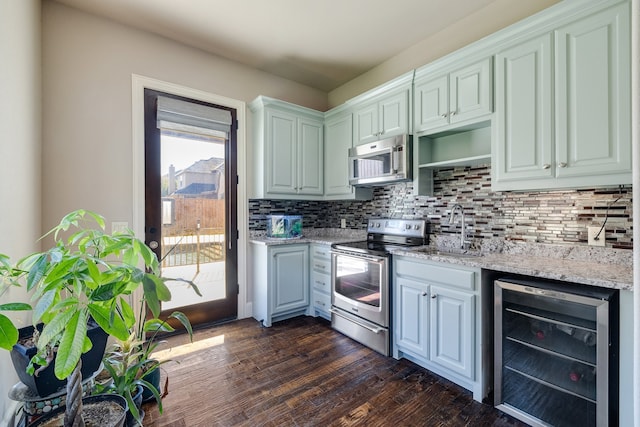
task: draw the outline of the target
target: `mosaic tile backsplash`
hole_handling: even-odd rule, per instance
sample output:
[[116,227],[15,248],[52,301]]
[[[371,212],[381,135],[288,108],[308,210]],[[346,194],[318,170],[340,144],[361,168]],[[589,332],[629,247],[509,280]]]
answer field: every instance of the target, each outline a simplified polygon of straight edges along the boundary
[[432,197],[413,195],[413,183],[403,183],[374,188],[373,200],[364,202],[360,201],[293,201],[253,199],[249,201],[249,228],[254,231],[265,230],[266,214],[303,214],[303,228],[340,228],[340,220],[345,219],[349,229],[366,229],[366,220],[371,217],[426,218],[429,222],[432,235],[460,233],[459,221],[449,225],[448,221],[451,208],[454,204],[460,204],[464,207],[467,236],[474,239],[499,238],[529,242],[587,244],[587,226],[604,226],[605,246],[613,248],[632,249],[632,193],[630,185],[621,189],[617,187],[590,189],[530,192],[491,192],[490,165],[464,167],[434,171],[434,193]]

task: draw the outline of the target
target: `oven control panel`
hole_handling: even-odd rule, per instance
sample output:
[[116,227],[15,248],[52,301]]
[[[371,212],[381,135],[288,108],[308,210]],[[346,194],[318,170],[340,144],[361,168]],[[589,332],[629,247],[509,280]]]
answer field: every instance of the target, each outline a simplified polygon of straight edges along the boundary
[[425,237],[427,232],[427,225],[425,220],[411,219],[401,219],[379,218],[369,219],[367,229],[368,233],[398,235],[410,237]]

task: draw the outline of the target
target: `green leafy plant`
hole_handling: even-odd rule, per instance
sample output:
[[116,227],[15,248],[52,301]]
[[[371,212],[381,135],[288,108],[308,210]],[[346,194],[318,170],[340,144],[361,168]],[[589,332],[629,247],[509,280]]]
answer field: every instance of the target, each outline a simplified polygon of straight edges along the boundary
[[[58,379],[64,379],[77,372],[79,377],[78,363],[82,354],[90,350],[92,344],[87,335],[87,323],[90,317],[108,334],[125,342],[129,337],[136,320],[131,304],[135,292],[142,287],[142,305],[151,312],[153,319],[159,317],[161,301],[170,301],[171,294],[164,281],[173,280],[159,277],[159,262],[153,251],[134,235],[131,230],[109,234],[105,232],[105,219],[101,216],[88,210],[78,210],[65,215],[58,225],[44,235],[53,238],[54,244],[51,249],[29,255],[12,265],[6,255],[0,255],[0,283],[3,287],[24,285],[31,294],[32,305],[25,303],[2,304],[0,310],[24,310],[33,307],[32,320],[34,325],[41,322],[45,325],[36,340],[37,354],[32,358],[28,369],[32,374],[35,365],[47,365],[55,351],[55,374]],[[10,349],[18,340],[17,330],[8,317],[0,314],[0,347]],[[194,286],[196,293],[200,295],[198,289]]]
[[[110,392],[119,394],[127,400],[131,413],[138,423],[142,423],[141,415],[133,399],[139,386],[146,388],[150,391],[158,404],[159,413],[163,412],[162,402],[159,390],[152,384],[145,380],[145,376],[160,368],[161,365],[171,360],[160,361],[153,358],[152,354],[158,346],[166,341],[157,339],[157,334],[161,332],[173,332],[174,328],[165,320],[154,318],[139,323],[137,330],[133,331],[126,341],[117,340],[109,347],[103,359],[104,366],[113,381],[102,390],[96,390],[100,392]],[[191,340],[193,336],[192,327],[187,317],[181,312],[175,310],[167,319],[173,318],[179,321],[187,331]]]
[[[16,343],[19,337],[18,329],[8,317],[0,312],[0,347],[10,351],[12,346]],[[0,254],[0,298],[13,286],[17,285],[10,279],[12,270],[8,255]],[[31,305],[27,303],[18,302],[14,303],[6,303],[0,304],[0,311],[27,311],[32,309]],[[5,276],[4,271],[9,277]]]

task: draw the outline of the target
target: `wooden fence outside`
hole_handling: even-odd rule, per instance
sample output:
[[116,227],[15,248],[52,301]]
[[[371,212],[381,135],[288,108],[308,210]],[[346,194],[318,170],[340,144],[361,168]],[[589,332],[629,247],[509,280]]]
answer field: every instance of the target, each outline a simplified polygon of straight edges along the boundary
[[225,256],[225,200],[190,198],[172,198],[172,224],[163,224],[162,234],[163,238],[163,246],[162,267],[188,265],[197,265],[208,262],[223,261]]

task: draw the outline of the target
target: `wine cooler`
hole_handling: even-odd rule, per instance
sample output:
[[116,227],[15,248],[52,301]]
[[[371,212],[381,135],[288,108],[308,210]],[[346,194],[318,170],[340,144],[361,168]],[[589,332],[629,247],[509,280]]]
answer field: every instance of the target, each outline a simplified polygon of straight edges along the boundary
[[552,282],[511,279],[502,279],[494,281],[495,303],[495,346],[494,397],[497,408],[533,426],[616,426],[618,422],[618,296],[617,290]]

